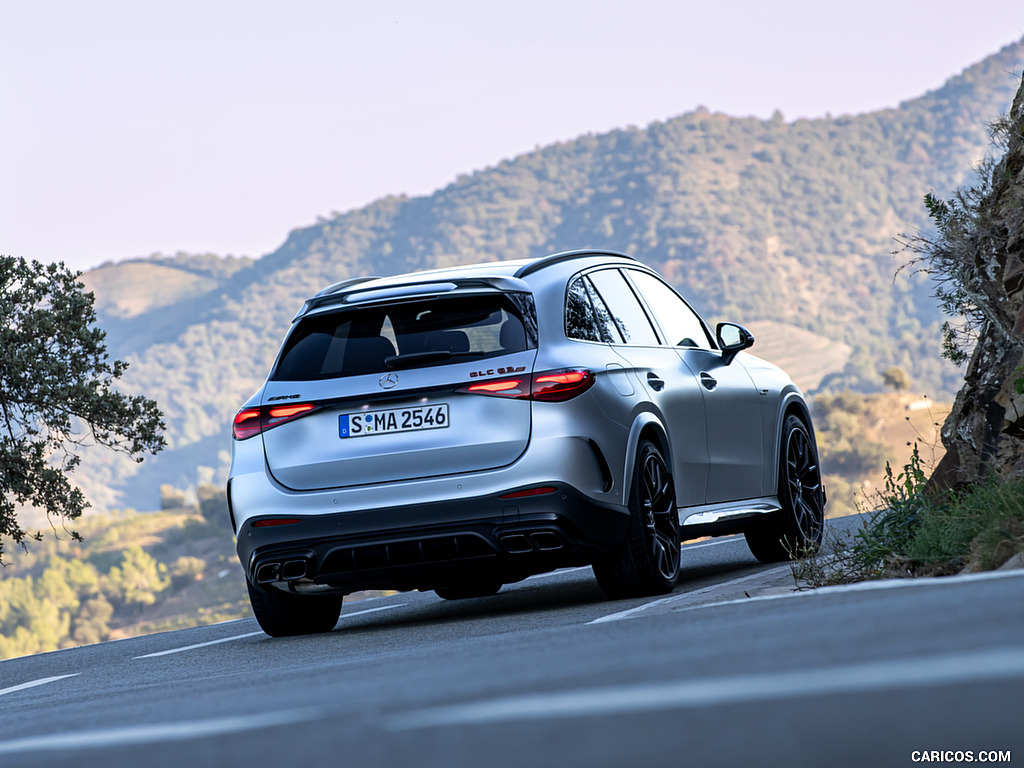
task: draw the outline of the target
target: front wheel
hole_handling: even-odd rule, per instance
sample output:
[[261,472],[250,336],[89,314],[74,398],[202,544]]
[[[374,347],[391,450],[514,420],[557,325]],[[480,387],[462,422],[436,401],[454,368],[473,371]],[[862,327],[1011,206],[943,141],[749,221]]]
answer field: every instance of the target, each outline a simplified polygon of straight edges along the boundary
[[264,632],[273,637],[280,637],[330,632],[338,622],[343,600],[342,596],[332,595],[311,595],[295,594],[275,589],[265,591],[256,587],[247,579],[247,589],[254,615]]
[[766,563],[795,559],[817,552],[822,539],[824,524],[824,496],[817,453],[809,431],[798,417],[789,414],[784,421],[781,448],[778,496],[783,510],[767,520],[755,524],[745,531],[745,537],[752,553],[760,561]]
[[659,450],[649,440],[642,440],[638,446],[629,499],[630,518],[625,542],[619,553],[593,563],[593,570],[598,583],[610,598],[619,598],[662,594],[672,591],[679,579],[680,559],[680,530],[672,476]]

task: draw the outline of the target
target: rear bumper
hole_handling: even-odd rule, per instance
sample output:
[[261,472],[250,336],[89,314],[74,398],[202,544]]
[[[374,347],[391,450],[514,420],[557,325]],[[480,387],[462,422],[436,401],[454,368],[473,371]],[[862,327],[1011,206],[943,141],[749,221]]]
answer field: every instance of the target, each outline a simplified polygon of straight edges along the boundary
[[368,589],[430,589],[475,581],[513,582],[554,568],[591,563],[594,558],[617,550],[625,538],[629,512],[623,507],[597,504],[569,486],[553,483],[556,493],[508,500],[493,495],[357,512],[312,515],[286,514],[296,523],[266,527],[257,524],[269,516],[247,518],[238,531],[237,553],[252,584],[298,591],[332,591],[346,593]]

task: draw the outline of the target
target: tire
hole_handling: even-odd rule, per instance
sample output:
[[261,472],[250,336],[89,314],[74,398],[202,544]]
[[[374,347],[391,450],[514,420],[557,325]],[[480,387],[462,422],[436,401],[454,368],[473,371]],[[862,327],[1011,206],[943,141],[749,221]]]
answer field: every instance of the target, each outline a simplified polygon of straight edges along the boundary
[[486,597],[496,595],[500,590],[503,585],[499,583],[483,582],[485,583],[459,585],[457,586],[439,587],[434,590],[437,595],[445,600],[455,600]]
[[824,525],[824,497],[817,453],[807,428],[799,418],[791,414],[784,420],[780,452],[780,464],[778,494],[782,510],[770,518],[747,529],[744,534],[752,554],[763,563],[779,562],[814,554],[820,548]]
[[626,538],[620,553],[593,563],[594,574],[603,591],[612,599],[670,593],[678,583],[680,564],[680,529],[671,473],[658,449],[649,440],[641,440],[638,447],[628,504],[630,515]]
[[342,596],[332,595],[307,595],[288,593],[277,589],[263,590],[252,585],[247,578],[247,589],[253,612],[260,626],[265,633],[273,637],[281,637],[330,632],[338,622],[343,600]]

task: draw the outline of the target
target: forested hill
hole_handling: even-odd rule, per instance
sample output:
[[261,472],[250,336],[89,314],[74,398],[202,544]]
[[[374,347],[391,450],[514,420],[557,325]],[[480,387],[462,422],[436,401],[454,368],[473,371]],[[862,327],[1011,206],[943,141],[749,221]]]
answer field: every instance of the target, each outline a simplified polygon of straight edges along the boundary
[[[906,369],[918,390],[947,395],[957,388],[958,373],[939,362],[939,316],[925,278],[905,273],[893,280],[902,257],[893,258],[896,235],[927,226],[921,199],[929,189],[944,195],[966,179],[963,171],[988,151],[987,122],[1008,108],[1024,61],[1024,40],[963,71],[940,88],[894,108],[861,115],[788,122],[780,113],[768,120],[731,117],[702,109],[642,128],[628,128],[551,145],[466,176],[425,198],[390,197],[291,232],[280,249],[256,261],[202,256],[159,257],[107,265],[86,274],[85,281],[96,292],[113,353],[132,362],[125,386],[157,399],[167,415],[170,450],[140,467],[105,456],[88,456],[79,478],[97,505],[154,507],[162,482],[183,488],[223,477],[229,448],[229,422],[238,405],[258,386],[293,315],[305,297],[329,283],[356,274],[387,274],[451,264],[532,256],[585,246],[623,250],[660,269],[713,322],[722,319],[765,325],[785,337],[787,324],[853,348],[844,368],[825,378],[823,387],[881,388],[880,372],[894,365]],[[788,341],[778,337],[764,340],[785,351]],[[809,335],[793,331],[793,348]]]

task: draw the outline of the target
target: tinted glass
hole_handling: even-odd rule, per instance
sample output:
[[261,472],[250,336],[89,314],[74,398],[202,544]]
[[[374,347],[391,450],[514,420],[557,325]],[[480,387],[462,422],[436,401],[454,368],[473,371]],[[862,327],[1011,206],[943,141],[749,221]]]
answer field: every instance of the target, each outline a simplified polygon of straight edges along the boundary
[[637,298],[618,270],[610,269],[591,273],[588,275],[610,311],[625,343],[635,345],[658,345],[658,338]]
[[[301,320],[286,342],[272,380],[285,381],[313,380],[364,374],[493,357],[519,352],[536,346],[535,323],[531,302],[519,296],[516,302],[503,295],[452,298],[354,309],[312,316]],[[529,316],[524,320],[524,309]]]
[[598,328],[598,324],[595,311],[582,278],[576,278],[570,285],[566,295],[565,318],[565,331],[567,338],[572,339],[590,341],[602,341]]
[[711,345],[704,327],[697,315],[668,285],[652,275],[638,270],[629,270],[628,273],[641,292],[662,330],[667,336],[667,343],[678,346],[710,349]]
[[608,308],[594,287],[588,279],[584,278],[585,285],[596,315],[599,330],[603,341],[610,343],[623,343],[622,337]]

